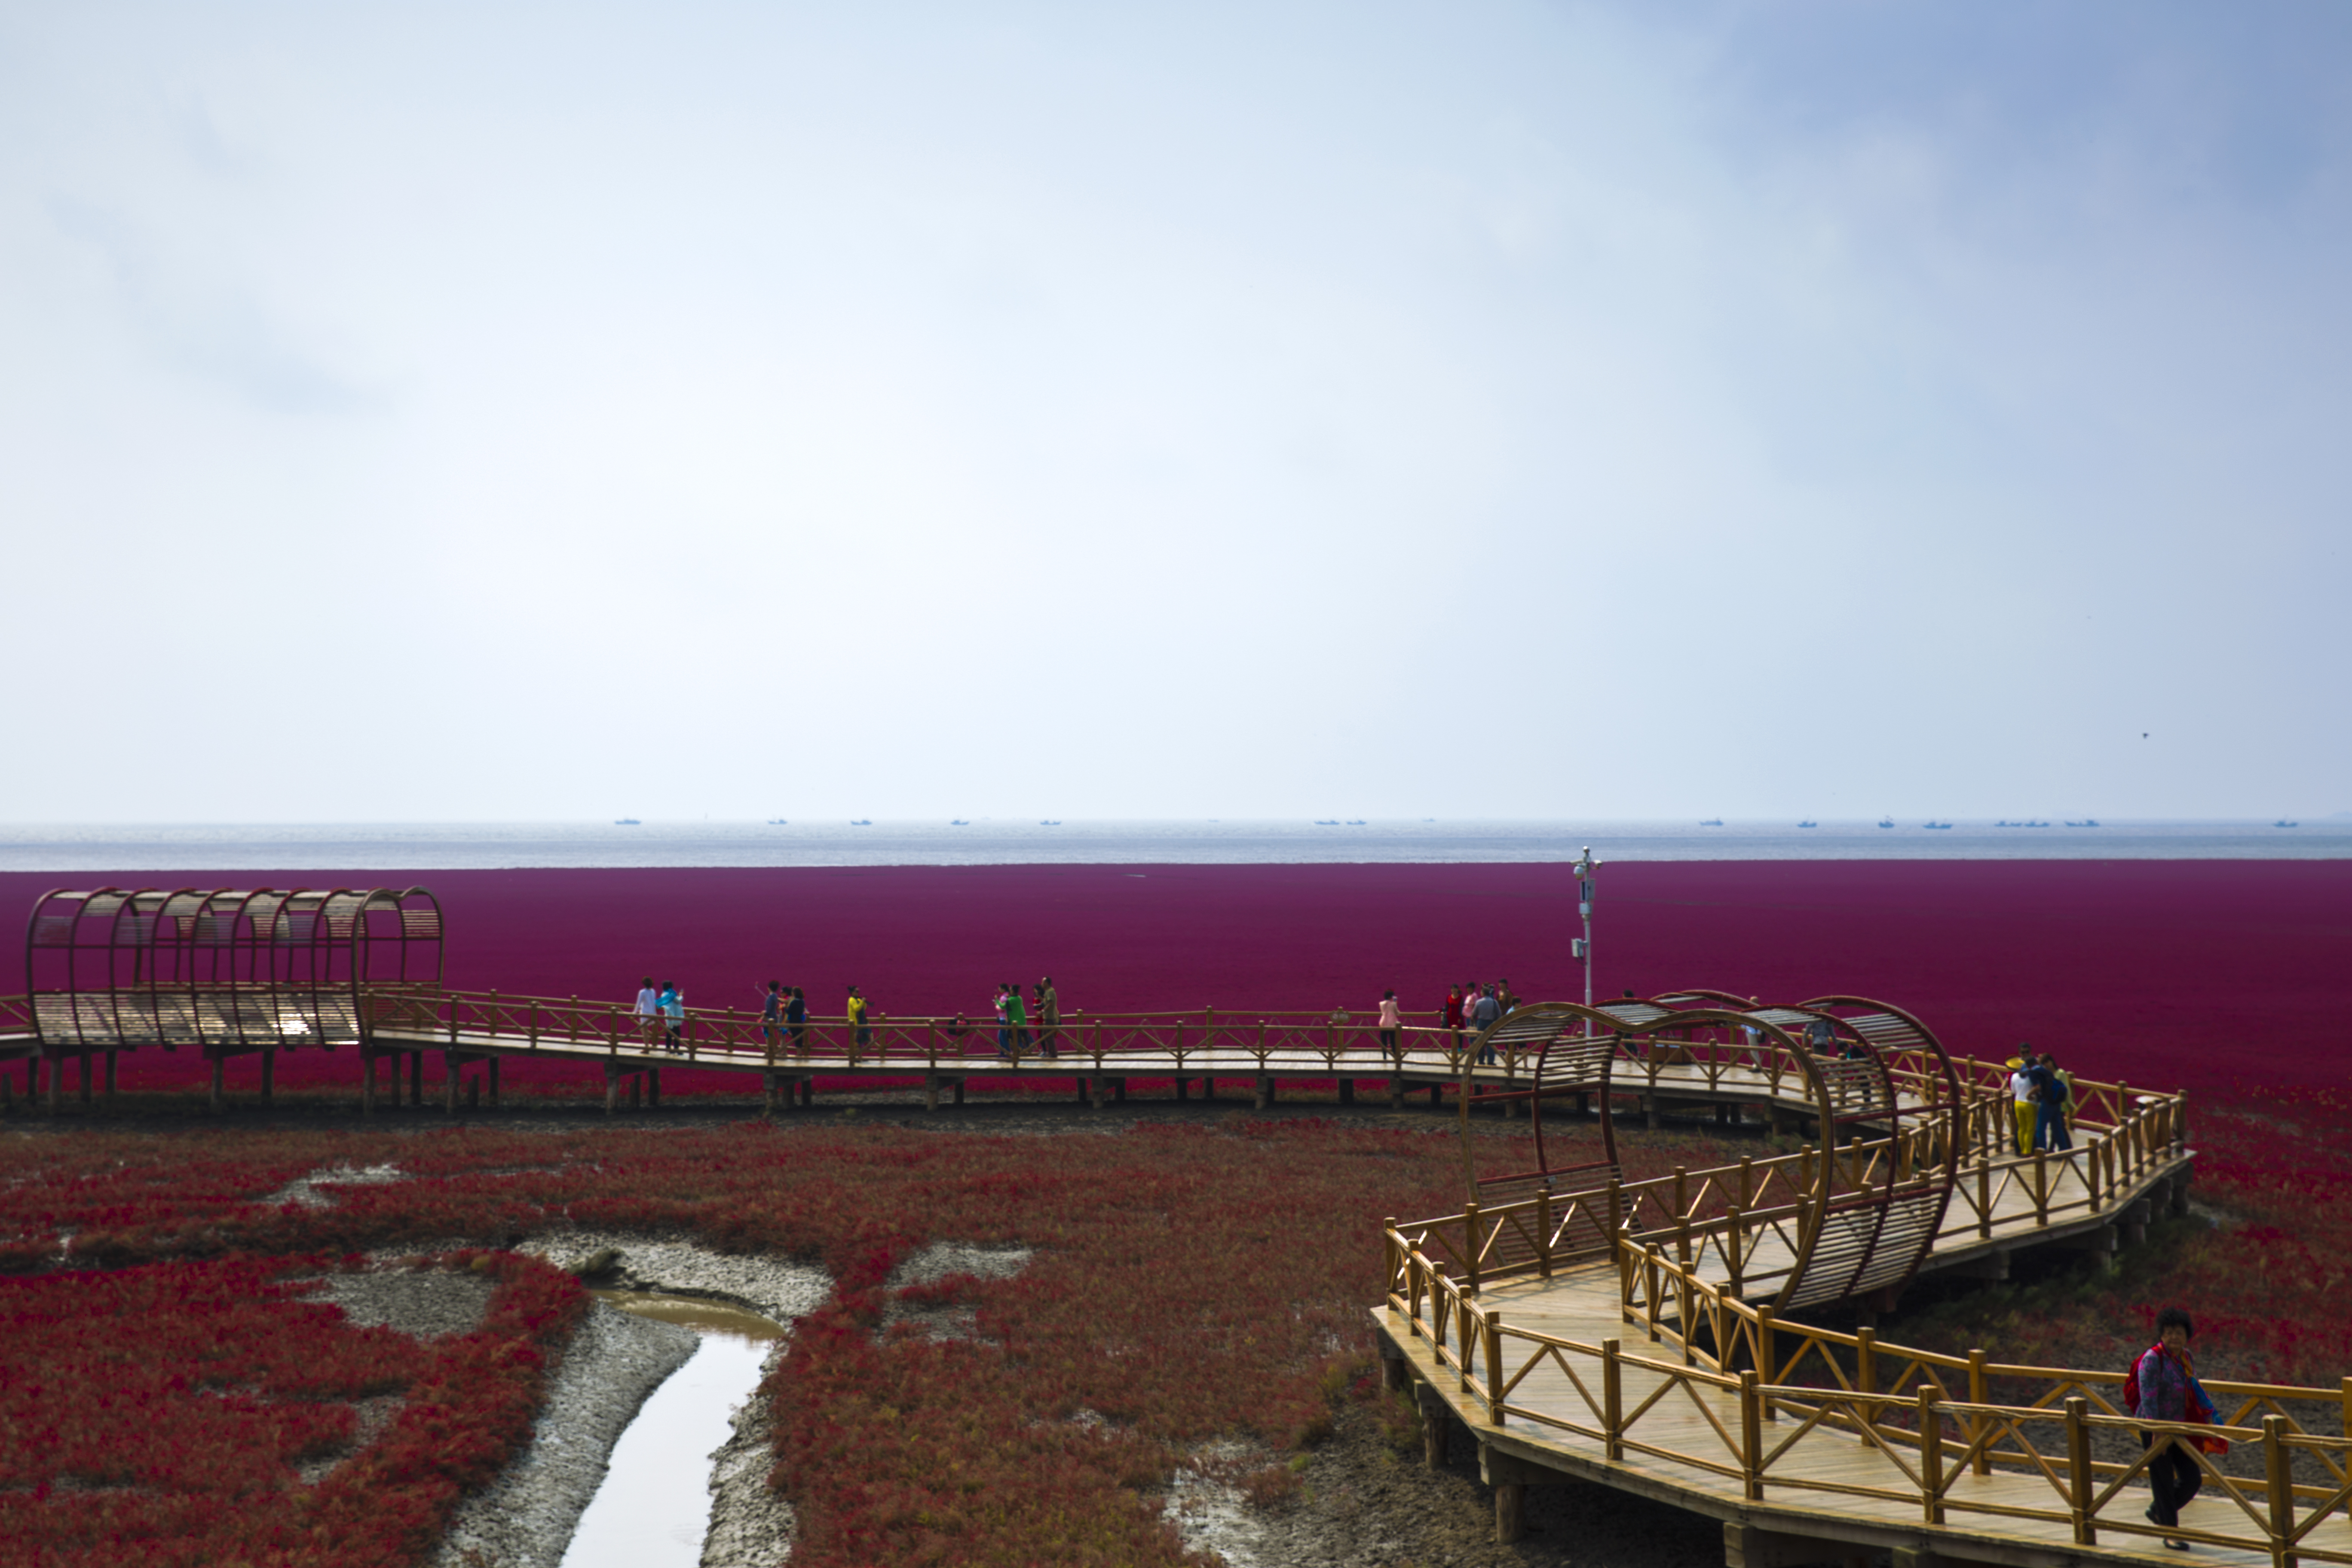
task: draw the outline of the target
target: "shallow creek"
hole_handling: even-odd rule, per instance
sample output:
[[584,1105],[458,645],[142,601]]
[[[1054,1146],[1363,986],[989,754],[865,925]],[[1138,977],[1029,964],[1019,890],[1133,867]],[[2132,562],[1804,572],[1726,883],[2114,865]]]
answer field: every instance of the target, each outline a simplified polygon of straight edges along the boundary
[[698,1568],[711,1513],[712,1456],[730,1436],[730,1415],[753,1396],[772,1343],[785,1332],[778,1323],[758,1314],[710,1301],[650,1292],[603,1290],[593,1294],[620,1310],[691,1329],[702,1338],[698,1350],[649,1396],[610,1453],[607,1473],[583,1516],[562,1561],[562,1568]]

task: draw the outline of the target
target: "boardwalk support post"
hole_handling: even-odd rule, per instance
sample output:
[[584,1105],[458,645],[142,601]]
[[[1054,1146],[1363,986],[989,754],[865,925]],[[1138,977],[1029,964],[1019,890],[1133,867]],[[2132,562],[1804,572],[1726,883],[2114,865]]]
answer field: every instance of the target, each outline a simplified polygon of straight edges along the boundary
[[103,1092],[108,1100],[111,1101],[117,1091],[117,1050],[110,1048],[105,1054],[105,1071]]
[[[260,1100],[265,1108],[274,1106],[274,1072],[277,1051],[273,1048],[266,1048],[262,1051]],[[84,1089],[84,1103],[89,1101],[89,1058],[86,1053],[83,1059]]]
[[1603,1430],[1606,1458],[1613,1463],[1623,1460],[1622,1368],[1620,1364],[1621,1341],[1612,1337],[1601,1342],[1603,1379]]
[[1525,1533],[1524,1510],[1524,1483],[1505,1482],[1494,1486],[1496,1518],[1496,1538],[1498,1543],[1507,1544],[1519,1541]]
[[1502,1367],[1500,1311],[1490,1308],[1483,1315],[1482,1327],[1487,1389],[1488,1421],[1491,1426],[1499,1426],[1506,1425],[1504,1384]]
[[608,1058],[604,1065],[605,1079],[605,1096],[604,1110],[608,1117],[617,1112],[620,1074],[617,1062]]
[[1760,1378],[1756,1371],[1749,1369],[1739,1373],[1739,1390],[1744,1498],[1750,1501],[1760,1501],[1764,1496],[1762,1475],[1761,1397],[1759,1392]]
[[2074,1540],[2077,1545],[2096,1545],[2096,1530],[2093,1521],[2092,1504],[2095,1481],[2090,1454],[2086,1400],[2079,1395],[2066,1399],[2063,1405],[2068,1458],[2068,1478]]
[[489,1104],[494,1110],[499,1104],[502,1057],[493,1055],[488,1058],[487,1070]]
[[2270,1544],[2273,1568],[2294,1568],[2298,1559],[2294,1548],[2294,1500],[2290,1453],[2284,1441],[2287,1423],[2284,1417],[2275,1414],[2265,1415],[2262,1421],[2268,1500]]
[[[224,1110],[225,1095],[225,1060],[215,1054],[210,1058],[209,1110],[215,1115]],[[50,1097],[50,1108],[53,1112],[56,1108],[56,1091],[58,1074],[58,1064],[52,1063],[48,1086]]]
[[1943,1424],[1934,1384],[1920,1384],[1916,1391],[1916,1407],[1920,1448],[1920,1469],[1924,1523],[1941,1526],[1945,1521],[1943,1464]]
[[1442,1469],[1446,1462],[1448,1410],[1433,1386],[1424,1385],[1421,1388],[1420,1407],[1423,1429],[1424,1467],[1431,1470]]

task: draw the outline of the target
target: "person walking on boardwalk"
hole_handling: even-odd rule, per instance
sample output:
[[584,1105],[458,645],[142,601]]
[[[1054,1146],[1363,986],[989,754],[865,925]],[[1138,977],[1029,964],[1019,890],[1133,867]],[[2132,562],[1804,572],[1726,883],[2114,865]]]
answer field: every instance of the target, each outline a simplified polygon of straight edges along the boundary
[[1450,990],[1444,1005],[1444,1024],[1448,1029],[1458,1031],[1464,1026],[1465,1000],[1461,987],[1457,984]]
[[1006,988],[1006,1018],[1013,1033],[1015,1050],[1025,1055],[1031,1047],[1032,1038],[1028,1026],[1028,1014],[1021,988],[1017,983],[1008,983]]
[[661,994],[651,976],[642,979],[635,1004],[635,1014],[642,1045],[650,1048],[655,1042],[660,1026]]
[[[1499,1019],[1501,1011],[1495,986],[1490,984],[1480,989],[1468,1015],[1468,1025],[1473,1030],[1483,1034]],[[1493,1046],[1489,1043],[1482,1047],[1477,1058],[1480,1065],[1494,1065],[1498,1059]]]
[[[2177,1307],[2166,1307],[2157,1316],[2157,1342],[2134,1359],[2122,1390],[2127,1414],[2153,1421],[2212,1425],[2218,1412],[2195,1376],[2189,1344],[2195,1330],[2189,1313]],[[2141,1433],[2144,1449],[2161,1447],[2147,1466],[2154,1499],[2146,1517],[2167,1531],[2179,1527],[2180,1509],[2195,1497],[2201,1486],[2202,1468],[2187,1443],[2213,1453],[2226,1451],[2226,1444],[2216,1438],[2187,1439],[2172,1434]],[[2176,1550],[2189,1551],[2189,1542],[2168,1534],[2164,1545]]]
[[794,1054],[803,1057],[806,1055],[806,1025],[807,1010],[803,988],[796,985],[789,988],[790,999],[785,1009],[786,1026],[791,1037]]
[[2057,1072],[2053,1055],[2043,1053],[2027,1069],[2035,1086],[2036,1129],[2034,1143],[2042,1150],[2072,1152],[2072,1142],[2067,1124],[2066,1109],[2069,1088]]
[[1398,1055],[1402,1026],[1401,1010],[1394,988],[1384,990],[1378,1012],[1378,1025],[1381,1047],[1393,1058]]
[[2009,1084],[2014,1123],[2014,1141],[2020,1156],[2032,1153],[2038,1114],[2034,1100],[2035,1087],[2028,1068],[2033,1058],[2029,1047],[2021,1045],[2018,1056],[2012,1058],[2008,1064],[2012,1070]]
[[684,1050],[684,1005],[682,991],[671,981],[664,980],[660,1001],[660,1007],[666,1029],[666,1048],[673,1053]]
[[861,1051],[870,1045],[872,1033],[869,1022],[869,1004],[861,994],[857,986],[852,984],[847,987],[846,1014],[856,1048]]
[[1012,1054],[1011,1045],[1012,1039],[1007,1004],[1008,992],[1012,989],[1006,983],[1000,982],[992,999],[996,1021],[997,1054],[1003,1058],[1009,1058]]
[[761,1035],[768,1052],[772,1057],[781,1045],[783,1002],[781,982],[770,980],[762,1003],[761,1020]]
[[1043,976],[1035,993],[1037,1016],[1041,1032],[1041,1054],[1048,1059],[1058,1057],[1058,1034],[1061,1018],[1058,997],[1052,977]]

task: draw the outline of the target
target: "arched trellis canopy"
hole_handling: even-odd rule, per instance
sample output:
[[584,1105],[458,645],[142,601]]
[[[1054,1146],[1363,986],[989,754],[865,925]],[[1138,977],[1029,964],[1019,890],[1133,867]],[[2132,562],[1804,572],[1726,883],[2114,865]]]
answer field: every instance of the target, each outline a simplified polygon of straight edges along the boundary
[[26,930],[26,976],[37,1032],[47,1052],[192,1044],[212,1054],[358,1041],[373,1011],[398,1007],[409,997],[437,991],[443,979],[443,920],[436,900],[424,888],[242,890],[108,888],[82,891],[53,890],[37,901]]
[[[1518,1007],[1468,1043],[1472,1061],[1509,1061],[1510,1085],[1488,1086],[1481,1100],[1525,1100],[1532,1115],[1536,1167],[1472,1183],[1483,1205],[1549,1194],[1566,1225],[1638,1230],[1663,1218],[1723,1221],[1726,1203],[1748,1203],[1762,1226],[1745,1281],[1770,1291],[1776,1310],[1819,1303],[1906,1283],[1932,1242],[1958,1173],[1960,1097],[1958,1076],[1940,1043],[1916,1017],[1886,1003],[1843,995],[1818,997],[1793,1006],[1767,1006],[1724,991],[1687,990],[1589,1007],[1560,1002]],[[1647,1191],[1627,1197],[1612,1103],[1614,1094],[1676,1094],[1722,1099],[1751,1095],[1811,1120],[1819,1129],[1819,1148],[1793,1162],[1768,1162],[1763,1184],[1737,1197],[1709,1188],[1695,1197],[1680,1184],[1671,1204]],[[1554,1162],[1544,1137],[1544,1102],[1570,1093],[1597,1108],[1602,1157],[1573,1163]]]

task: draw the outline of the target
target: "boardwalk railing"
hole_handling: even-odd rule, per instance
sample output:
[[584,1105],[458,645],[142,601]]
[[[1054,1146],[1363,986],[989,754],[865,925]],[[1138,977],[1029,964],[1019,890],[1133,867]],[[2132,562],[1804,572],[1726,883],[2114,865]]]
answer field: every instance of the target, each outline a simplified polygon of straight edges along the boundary
[[[1478,1273],[1455,1267],[1515,1220],[1509,1215],[1463,1215],[1417,1227],[1440,1258],[1390,1226],[1391,1309],[1427,1347],[1462,1400],[1487,1424],[1585,1439],[1611,1462],[1636,1461],[1734,1483],[1749,1502],[1798,1492],[1845,1495],[1905,1505],[1931,1528],[1970,1515],[2055,1522],[2083,1547],[2110,1537],[2170,1537],[2264,1554],[2281,1567],[2299,1562],[2352,1563],[2352,1376],[2334,1389],[2206,1379],[2222,1411],[2216,1426],[2135,1420],[2117,1407],[2122,1373],[1992,1362],[1980,1349],[1959,1357],[1780,1320],[1667,1255],[1659,1243],[1627,1235],[1617,1240],[1626,1322],[1657,1349],[1643,1354],[1615,1336],[1589,1343],[1518,1326],[1481,1300]],[[2205,1477],[2206,1497],[2232,1506],[2199,1510],[2200,1525],[2158,1528],[2143,1515],[2146,1493],[2134,1488],[2167,1445],[2189,1455]],[[1884,1461],[1836,1468],[1788,1463],[1801,1439],[1818,1432],[1843,1435],[1855,1455]],[[1563,1409],[1539,1409],[1512,1399],[1530,1375],[1555,1371],[1574,1395]],[[2047,1490],[1969,1488],[1963,1477],[2040,1478]],[[1662,1429],[1661,1412],[1699,1416],[1699,1446]],[[2197,1446],[2217,1436],[2235,1446],[2226,1460]],[[2132,1454],[2126,1459],[2095,1458],[2095,1449]],[[2143,1432],[2154,1442],[2133,1454]]]
[[[1230,1071],[1239,1058],[1265,1071],[1313,1062],[1324,1070],[1459,1072],[1470,1033],[1408,1023],[1392,1049],[1368,1018],[1307,1011],[1239,1013],[1205,1008],[1187,1014],[1071,1014],[1051,1027],[1033,1019],[1010,1034],[1006,1050],[1019,1063],[1055,1061],[1064,1068],[1148,1058],[1171,1073],[1201,1070],[1196,1064],[1213,1056]],[[691,1063],[787,1067],[804,1058],[863,1068],[903,1066],[911,1072],[999,1059],[995,1019],[869,1016],[862,1026],[843,1016],[812,1016],[800,1026],[766,1026],[756,1008],[688,1008],[678,1022],[677,1052]],[[668,1049],[668,1021],[637,1016],[627,1003],[447,991],[403,998],[404,1016],[379,1019],[378,1027],[409,1045],[561,1047],[635,1055]]]
[[[1611,1170],[1589,1191],[1551,1191],[1501,1205],[1467,1205],[1463,1214],[1389,1226],[1402,1247],[1442,1263],[1475,1293],[1482,1283],[1559,1270],[1617,1255],[1629,1269],[1646,1249],[1655,1250],[1694,1277],[1712,1274],[1738,1296],[1767,1296],[1776,1288],[1811,1216],[1821,1160],[1833,1161],[1832,1207],[1841,1193],[1867,1191],[1891,1174],[1898,1187],[1937,1169],[1942,1154],[1935,1129],[1908,1129],[1890,1136],[1823,1151],[1807,1143],[1791,1152],[1628,1182]],[[2107,1123],[2077,1118],[2081,1143],[2072,1154],[1992,1152],[2008,1145],[1973,1141],[1937,1240],[1945,1247],[1992,1237],[2000,1214],[2030,1212],[2037,1229],[2104,1213],[2186,1147],[2186,1096],[2116,1095],[2113,1086],[2090,1084],[2103,1105],[2122,1105],[2121,1119]],[[1402,1262],[1392,1247],[1391,1279]]]

